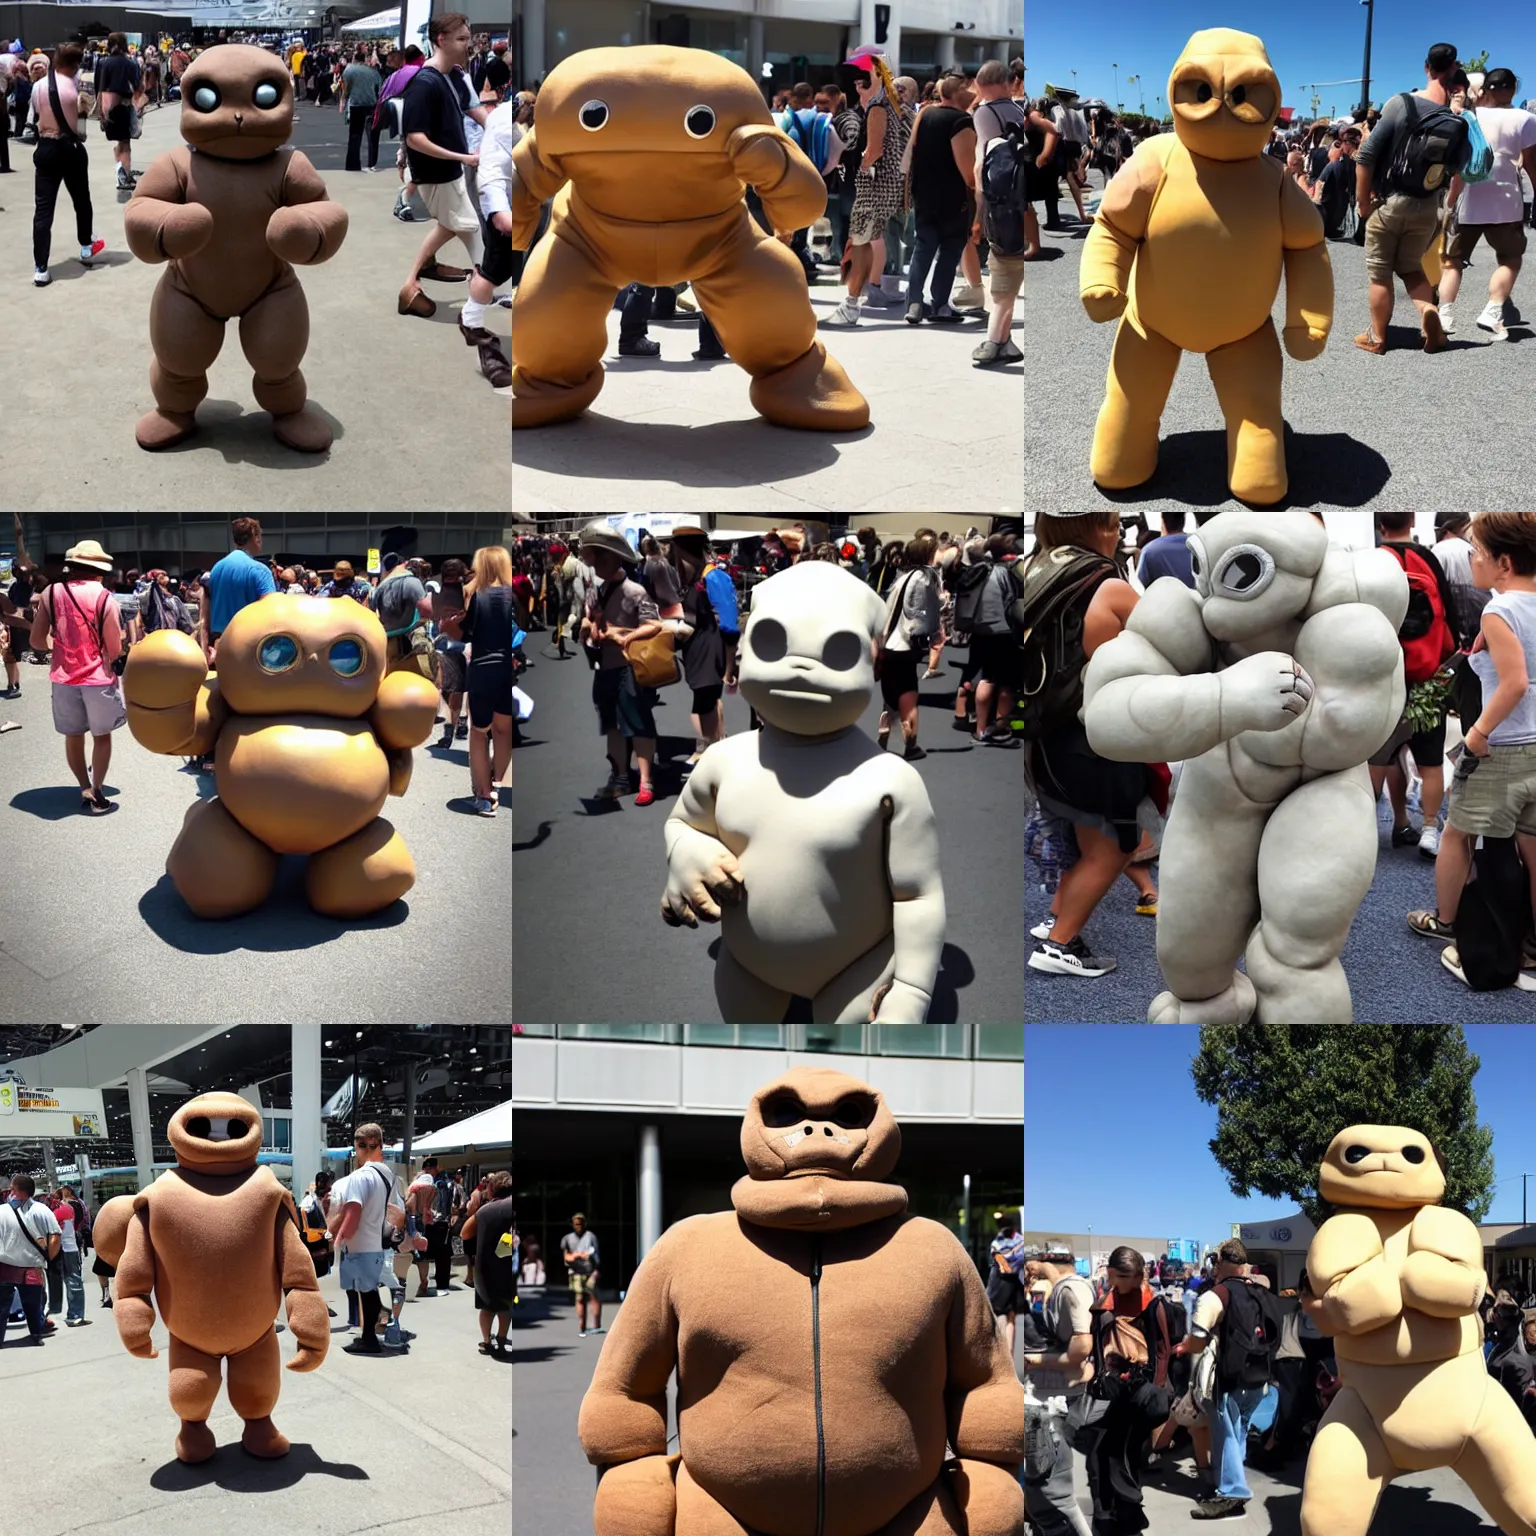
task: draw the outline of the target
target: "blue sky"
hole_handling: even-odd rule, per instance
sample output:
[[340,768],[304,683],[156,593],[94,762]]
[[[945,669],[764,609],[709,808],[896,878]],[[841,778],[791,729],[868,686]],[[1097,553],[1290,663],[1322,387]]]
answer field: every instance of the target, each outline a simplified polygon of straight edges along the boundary
[[[1217,1113],[1196,1098],[1189,1068],[1199,1046],[1199,1029],[1191,1026],[1033,1025],[1025,1029],[1025,1225],[1031,1232],[1096,1232],[1140,1237],[1195,1238],[1210,1244],[1228,1235],[1232,1221],[1252,1222],[1295,1209],[1282,1203],[1234,1198],[1209,1149]],[[1486,1221],[1521,1220],[1521,1172],[1536,1174],[1536,1120],[1530,1113],[1536,1089],[1536,1026],[1467,1026],[1468,1047],[1482,1060],[1475,1082],[1480,1122],[1493,1128],[1496,1189]],[[1110,1129],[1129,1115],[1146,1128],[1133,1140]],[[1536,1182],[1530,1180],[1531,1214],[1536,1221]]]
[[[1164,94],[1169,71],[1191,33],[1218,25],[1251,32],[1263,39],[1282,86],[1284,104],[1312,116],[1309,84],[1317,84],[1321,110],[1344,112],[1359,102],[1359,84],[1328,86],[1324,82],[1357,80],[1361,73],[1366,11],[1351,0],[1331,9],[1261,5],[1255,0],[1228,0],[1219,6],[1178,0],[1116,6],[1109,12],[1046,0],[1027,0],[1025,33],[1028,94],[1041,95],[1047,82],[1075,85],[1082,95],[1115,100],[1112,63],[1119,63],[1120,101],[1137,111],[1143,89],[1148,112],[1157,110],[1153,94]],[[1430,43],[1453,42],[1464,59],[1488,49],[1490,66],[1512,67],[1521,79],[1520,100],[1536,94],[1536,7],[1531,0],[1486,0],[1465,9],[1420,0],[1377,0],[1373,30],[1371,97],[1379,103],[1387,94],[1421,85],[1423,59]],[[1138,87],[1126,84],[1131,74],[1143,77]]]

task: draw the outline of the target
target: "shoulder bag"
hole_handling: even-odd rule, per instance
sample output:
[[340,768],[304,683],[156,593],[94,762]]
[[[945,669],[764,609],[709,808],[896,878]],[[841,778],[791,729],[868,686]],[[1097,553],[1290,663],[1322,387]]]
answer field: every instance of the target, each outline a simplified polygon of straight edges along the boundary
[[[126,666],[127,656],[126,646],[120,655],[114,660],[108,663],[105,654],[104,627],[104,615],[107,603],[114,601],[112,594],[106,593],[103,602],[96,612],[94,627],[98,640],[99,653],[102,661],[106,664],[116,677],[121,677]],[[90,622],[65,583],[58,583],[83,621]]]
[[42,1268],[36,1272],[37,1278],[27,1283],[45,1284],[46,1268],[50,1261],[45,1248],[40,1245],[17,1209],[7,1201],[5,1206],[11,1210],[23,1235],[31,1246],[37,1251],[42,1262]]

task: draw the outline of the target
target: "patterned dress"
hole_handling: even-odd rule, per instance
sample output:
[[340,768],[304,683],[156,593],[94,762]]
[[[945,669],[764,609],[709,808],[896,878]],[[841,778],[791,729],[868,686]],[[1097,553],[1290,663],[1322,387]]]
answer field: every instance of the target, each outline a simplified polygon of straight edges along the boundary
[[850,220],[850,236],[856,244],[882,237],[888,220],[901,214],[904,203],[905,179],[901,164],[914,119],[910,110],[899,105],[892,110],[882,89],[868,104],[870,109],[878,105],[886,109],[886,128],[880,156],[870,171],[860,169],[856,178],[856,197]]

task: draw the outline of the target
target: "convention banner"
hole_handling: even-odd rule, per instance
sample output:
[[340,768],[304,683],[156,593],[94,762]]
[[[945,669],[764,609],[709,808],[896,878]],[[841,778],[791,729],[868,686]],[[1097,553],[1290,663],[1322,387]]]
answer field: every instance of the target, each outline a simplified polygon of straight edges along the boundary
[[81,1137],[102,1138],[107,1134],[101,1090],[59,1089],[29,1086],[13,1071],[0,1077],[0,1139],[65,1139]]

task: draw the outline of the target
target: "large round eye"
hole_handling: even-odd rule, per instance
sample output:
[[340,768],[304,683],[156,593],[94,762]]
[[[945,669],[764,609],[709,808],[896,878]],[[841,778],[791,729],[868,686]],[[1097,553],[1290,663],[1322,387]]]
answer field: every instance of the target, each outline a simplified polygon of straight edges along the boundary
[[284,671],[292,667],[299,659],[299,647],[293,639],[286,635],[270,636],[261,643],[258,653],[259,661],[263,670],[275,673]]
[[200,112],[212,112],[220,105],[221,95],[218,89],[212,85],[201,85],[192,93],[192,103]]
[[1203,102],[1210,100],[1213,94],[1212,88],[1207,82],[1201,81],[1196,88],[1196,101]]
[[868,650],[867,642],[855,633],[848,631],[839,631],[830,636],[823,646],[822,660],[825,665],[834,670],[842,672],[852,670]]
[[781,1090],[764,1101],[761,1112],[764,1125],[773,1128],[781,1128],[789,1126],[804,1118],[806,1111],[805,1107],[791,1090]]
[[1357,1164],[1372,1154],[1370,1149],[1358,1143],[1347,1148],[1343,1155],[1346,1162],[1352,1165]]
[[204,1115],[190,1118],[186,1123],[185,1130],[192,1136],[199,1139],[207,1137],[211,1128],[210,1119]]
[[1267,81],[1261,79],[1233,86],[1226,94],[1226,102],[1238,117],[1248,123],[1262,122],[1269,117],[1275,106],[1275,92]]
[[579,121],[584,129],[595,132],[605,126],[609,116],[609,109],[606,103],[600,100],[595,99],[585,102],[579,111]]
[[1211,585],[1216,595],[1247,601],[1257,596],[1273,582],[1277,569],[1273,556],[1269,552],[1255,545],[1239,545],[1226,552],[1221,558],[1212,574]]
[[1210,101],[1214,93],[1208,81],[1197,76],[1189,76],[1176,82],[1173,91],[1173,101],[1175,105],[1187,105],[1202,104]]
[[253,95],[253,101],[258,108],[267,109],[275,107],[281,98],[280,90],[275,84],[268,82],[257,85]]
[[1418,1165],[1425,1161],[1426,1155],[1422,1147],[1415,1145],[1410,1145],[1402,1148],[1402,1157],[1411,1164]]
[[873,1121],[875,1110],[874,1101],[867,1095],[854,1093],[846,1096],[836,1104],[829,1118],[842,1129],[863,1129]]
[[1228,94],[1228,100],[1233,106],[1240,105],[1246,100],[1247,93],[1245,86],[1239,85],[1233,88]]
[[360,641],[349,637],[336,641],[330,648],[328,659],[333,670],[343,676],[350,677],[357,675],[363,668],[365,663],[364,649]]
[[715,127],[716,118],[713,109],[706,105],[700,104],[690,108],[685,116],[685,130],[689,136],[698,139],[706,137]]
[[751,627],[749,644],[755,656],[765,662],[775,662],[783,658],[788,652],[787,632],[782,624],[772,619],[760,619]]

